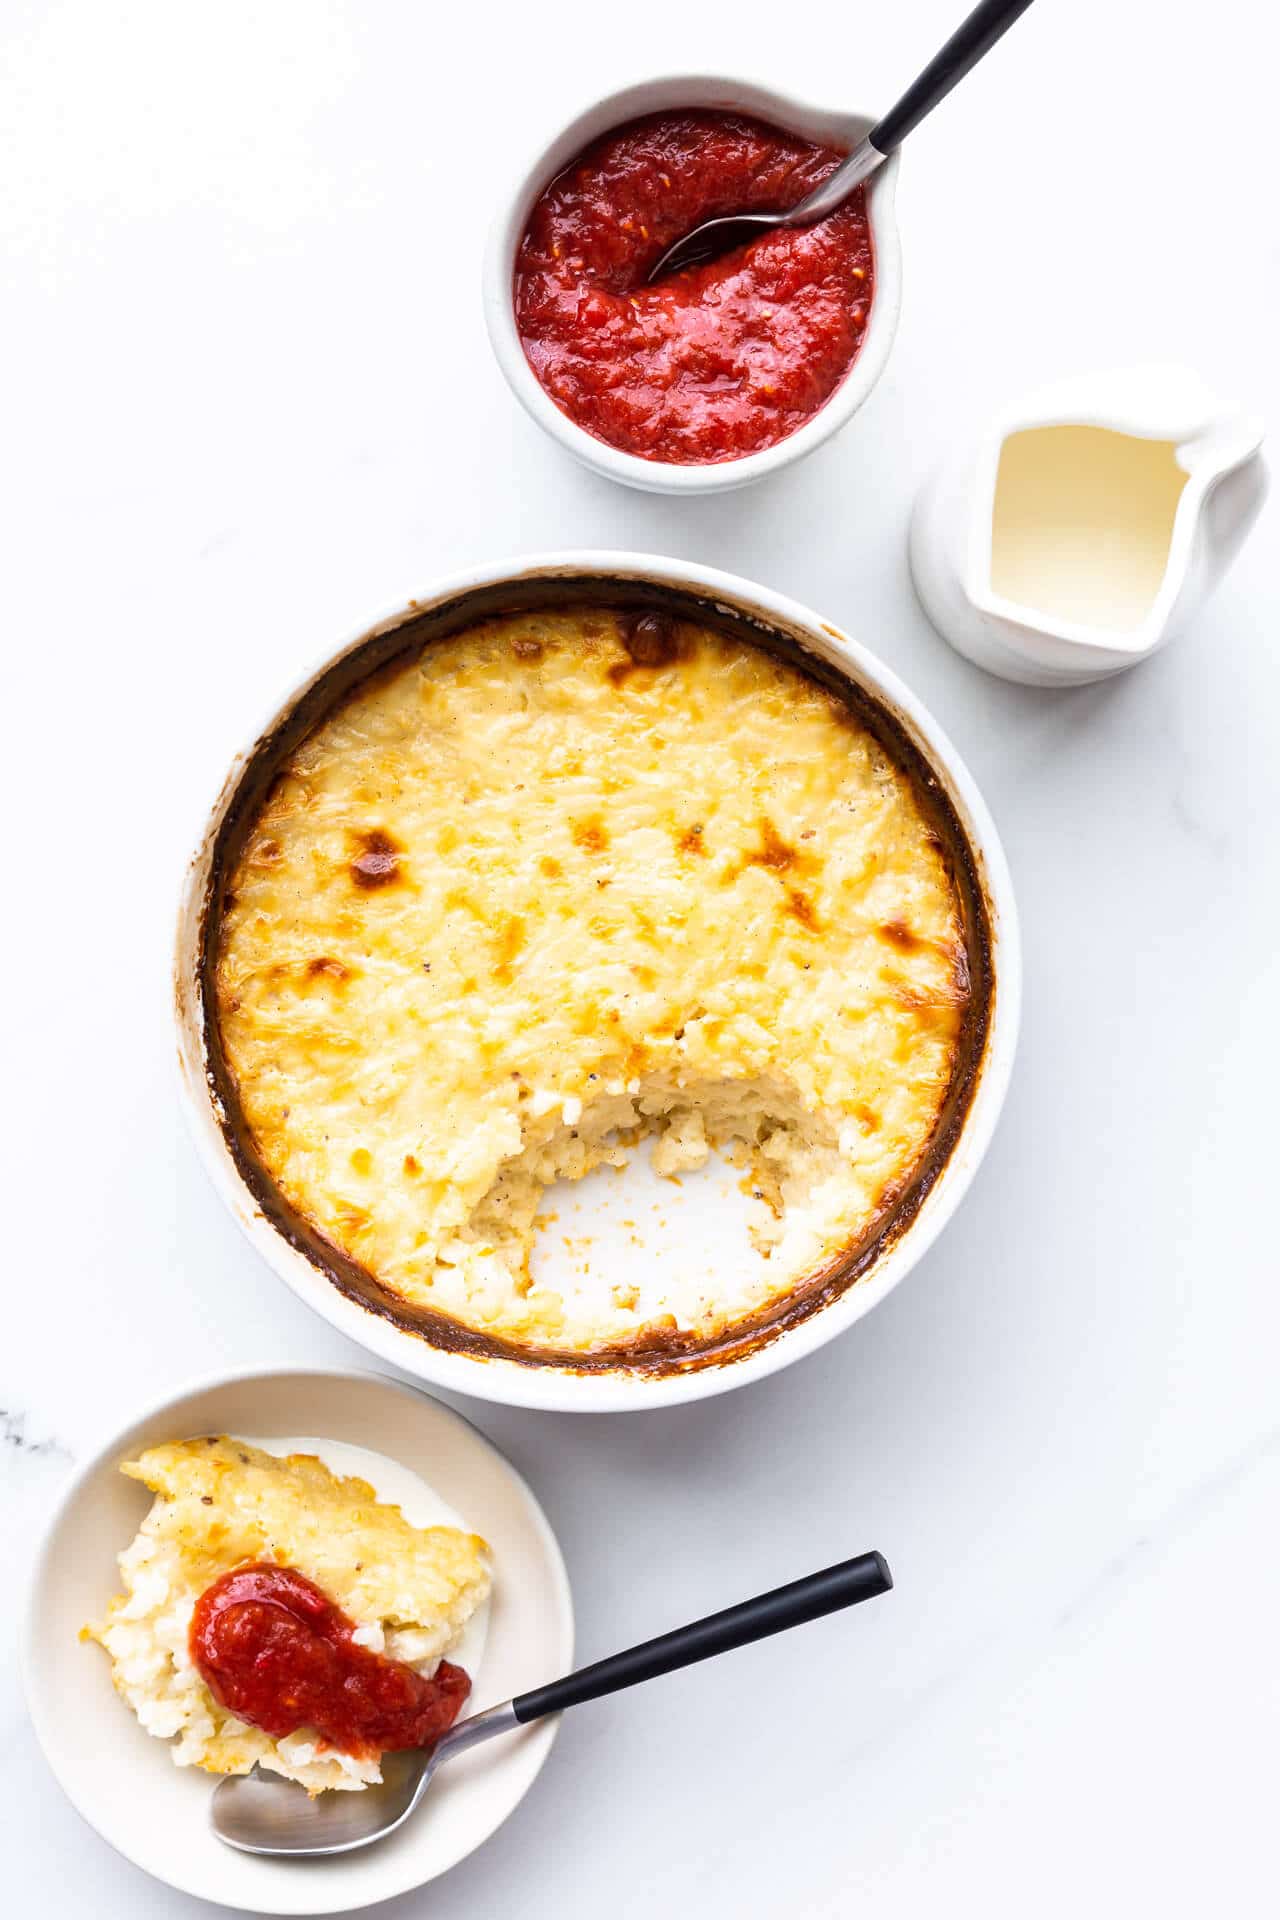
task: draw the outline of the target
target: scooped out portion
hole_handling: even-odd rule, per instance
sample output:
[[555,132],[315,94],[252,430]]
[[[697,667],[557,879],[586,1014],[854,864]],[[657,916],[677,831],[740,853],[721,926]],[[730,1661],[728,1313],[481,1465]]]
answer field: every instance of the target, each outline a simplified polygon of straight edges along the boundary
[[489,1596],[490,1574],[484,1540],[452,1526],[416,1528],[360,1478],[337,1475],[312,1455],[277,1456],[240,1439],[213,1436],[155,1446],[120,1469],[155,1492],[155,1500],[132,1543],[118,1557],[124,1590],[83,1633],[109,1653],[114,1685],[147,1733],[173,1741],[174,1763],[220,1774],[246,1774],[257,1764],[315,1791],[360,1788],[381,1780],[380,1754],[394,1747],[430,1743],[453,1721],[470,1691],[467,1673],[441,1656],[455,1649],[467,1623]]
[[[805,672],[762,648],[660,613],[573,607],[494,618],[381,671],[323,716],[287,759],[245,832],[216,925],[216,1033],[246,1149],[295,1217],[425,1324],[458,1327],[522,1358],[555,1361],[705,1350],[828,1272],[881,1229],[924,1166],[958,1072],[970,1021],[984,1017],[971,984],[964,909],[929,794],[850,707]],[[625,1159],[646,1136],[662,1174],[699,1166],[715,1145],[743,1167],[760,1263],[687,1283],[656,1269],[623,1287],[601,1271],[559,1289],[540,1281],[536,1225],[549,1185]]]

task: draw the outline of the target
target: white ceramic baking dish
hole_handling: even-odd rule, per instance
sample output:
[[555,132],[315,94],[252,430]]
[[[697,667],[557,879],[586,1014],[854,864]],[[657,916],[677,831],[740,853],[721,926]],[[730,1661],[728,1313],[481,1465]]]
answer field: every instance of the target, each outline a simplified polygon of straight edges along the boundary
[[[585,552],[547,555],[474,567],[453,577],[325,656],[276,706],[235,759],[186,874],[177,932],[175,1001],[182,1086],[194,1136],[211,1177],[257,1251],[300,1297],[351,1339],[412,1375],[446,1388],[520,1406],[598,1411],[656,1407],[715,1394],[759,1378],[809,1353],[861,1318],[901,1280],[932,1243],[959,1204],[990,1141],[1009,1080],[1019,1019],[1020,965],[1016,914],[1006,862],[986,806],[947,737],[895,675],[871,653],[796,602],[742,579],[687,562],[631,553]],[[851,1277],[814,1295],[802,1311],[727,1357],[705,1357],[655,1368],[609,1363],[592,1369],[461,1350],[400,1326],[378,1302],[339,1278],[282,1223],[238,1147],[210,1060],[203,981],[203,942],[219,844],[238,802],[291,727],[303,728],[307,698],[322,680],[336,693],[396,651],[402,627],[448,631],[502,609],[549,602],[644,600],[680,604],[690,616],[718,619],[803,657],[820,677],[838,679],[878,712],[916,758],[918,775],[935,786],[963,843],[987,956],[990,1010],[964,1104],[956,1113],[950,1145],[904,1216]]]
[[896,330],[901,300],[901,254],[894,204],[899,159],[895,152],[879,167],[865,186],[875,262],[875,279],[869,319],[859,352],[844,381],[815,416],[788,438],[755,454],[707,465],[677,465],[633,456],[594,437],[565,415],[537,381],[524,352],[514,318],[513,279],[517,250],[534,203],[548,182],[596,137],[638,116],[679,107],[743,111],[812,140],[851,151],[873,126],[876,117],[823,108],[748,80],[704,75],[668,75],[644,81],[607,96],[578,115],[524,166],[500,207],[490,232],[483,273],[484,312],[494,353],[513,393],[532,418],[578,460],[609,478],[642,490],[688,496],[728,491],[774,473],[804,457],[846,424],[866,399],[885,367]]

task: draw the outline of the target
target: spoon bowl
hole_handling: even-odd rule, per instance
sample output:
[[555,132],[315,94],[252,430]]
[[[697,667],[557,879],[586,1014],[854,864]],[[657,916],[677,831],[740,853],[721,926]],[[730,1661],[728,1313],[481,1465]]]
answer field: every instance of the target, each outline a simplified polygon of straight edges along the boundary
[[432,1748],[386,1753],[382,1760],[382,1782],[359,1791],[333,1791],[310,1796],[289,1780],[256,1767],[248,1774],[223,1778],[211,1797],[210,1822],[218,1838],[240,1851],[262,1855],[327,1856],[353,1851],[391,1834],[407,1820],[424,1798],[436,1769],[445,1759],[494,1734],[513,1730],[519,1725],[510,1702],[457,1723]]
[[834,172],[796,206],[783,212],[756,212],[718,217],[704,222],[677,241],[661,255],[648,276],[650,283],[689,267],[705,263],[753,240],[764,232],[781,227],[798,227],[814,224],[835,212],[887,157],[887,152],[874,145],[869,134]]
[[284,1852],[297,1857],[340,1854],[362,1846],[400,1826],[424,1794],[436,1764],[435,1753],[409,1752],[384,1755],[382,1783],[359,1792],[324,1792],[313,1801],[291,1781],[255,1767],[249,1774],[224,1778],[211,1796],[210,1821],[218,1837],[239,1851],[267,1856]]

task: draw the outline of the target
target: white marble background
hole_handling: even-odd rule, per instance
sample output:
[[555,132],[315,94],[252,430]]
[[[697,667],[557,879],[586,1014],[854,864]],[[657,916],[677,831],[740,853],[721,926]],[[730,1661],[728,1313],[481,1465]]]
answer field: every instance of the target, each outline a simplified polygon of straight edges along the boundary
[[[956,0],[786,10],[760,0],[652,0],[640,10],[558,0],[514,12],[312,0],[7,3],[0,13],[0,578],[9,669],[4,735],[6,1326],[0,1349],[6,1570],[0,1589],[0,1796],[10,1910],[194,1920],[212,1910],[151,1883],[84,1829],[48,1774],[26,1722],[12,1652],[31,1541],[72,1461],[141,1402],[213,1367],[361,1359],[269,1277],[218,1205],[183,1134],[172,1086],[166,971],[175,885],[187,845],[239,731],[320,647],[467,559],[557,545],[633,545],[740,569],[812,603],[885,655],[943,718],[985,789],[1006,841],[1023,908],[1028,972],[1023,1048],[1001,1134],[963,1212],[912,1280],[852,1335],[752,1391],[666,1415],[575,1420],[480,1408],[479,1421],[530,1475],[565,1543],[585,1658],[867,1545],[884,1548],[899,1578],[891,1601],[567,1719],[551,1764],[513,1821],[471,1862],[386,1914],[843,1916],[871,1905],[886,1920],[979,1909],[999,1920],[1114,1912],[1263,1915],[1275,1911],[1280,1292],[1275,1251],[1280,630],[1273,512],[1195,631],[1149,667],[1095,689],[1045,695],[989,681],[943,648],[911,599],[903,546],[910,498],[942,445],[1023,384],[1090,364],[1181,354],[1280,422],[1272,19],[1246,0],[1147,7],[1043,0],[909,147],[901,181],[907,305],[891,371],[851,430],[802,469],[751,493],[685,507],[625,494],[576,470],[518,414],[488,357],[477,296],[482,228],[497,189],[544,124],[647,69],[738,67],[858,105],[884,104],[960,13]],[[769,1677],[780,1699],[762,1723],[746,1691]]]

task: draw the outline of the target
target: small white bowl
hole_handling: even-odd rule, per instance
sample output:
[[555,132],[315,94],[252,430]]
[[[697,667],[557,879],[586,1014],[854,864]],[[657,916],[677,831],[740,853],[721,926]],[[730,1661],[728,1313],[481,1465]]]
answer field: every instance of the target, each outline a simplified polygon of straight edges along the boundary
[[[280,1278],[339,1331],[401,1370],[449,1390],[519,1406],[591,1412],[654,1408],[711,1396],[759,1379],[813,1351],[874,1308],[922,1257],[962,1200],[992,1137],[1011,1073],[1020,1019],[1020,949],[1012,885],[993,822],[955,748],[920,703],[878,657],[796,602],[747,580],[690,562],[633,552],[549,553],[472,567],[447,579],[321,659],[268,714],[232,764],[188,869],[177,928],[174,989],[181,1089],[195,1142],[212,1179],[251,1243]],[[450,1349],[405,1328],[345,1290],[271,1217],[232,1149],[209,1058],[202,963],[209,892],[221,833],[261,752],[272,752],[310,691],[330,675],[353,678],[396,649],[399,629],[417,622],[424,640],[504,608],[604,597],[618,601],[655,591],[684,600],[691,618],[714,613],[760,637],[777,636],[810,657],[815,671],[836,673],[856,696],[869,698],[924,761],[928,779],[948,801],[967,848],[990,932],[991,1005],[985,1043],[961,1127],[917,1211],[884,1240],[871,1266],[836,1296],[735,1358],[650,1375],[621,1366],[590,1371]]]
[[207,1820],[213,1777],[173,1765],[168,1743],[147,1735],[113,1691],[106,1656],[94,1645],[77,1643],[81,1626],[99,1615],[119,1584],[115,1556],[132,1540],[153,1496],[118,1472],[119,1463],[149,1445],[211,1432],[270,1439],[306,1436],[345,1442],[381,1453],[414,1472],[487,1539],[493,1551],[494,1583],[487,1637],[469,1708],[477,1711],[570,1669],[573,1645],[572,1605],[564,1564],[548,1522],[528,1487],[492,1445],[456,1413],[407,1385],[366,1373],[282,1370],[219,1377],[169,1398],[114,1436],[76,1474],[52,1517],[34,1571],[25,1645],[26,1697],[48,1763],[76,1809],[99,1834],[134,1864],[182,1892],[263,1915],[347,1912],[420,1887],[465,1857],[503,1823],[531,1787],[554,1741],[557,1721],[544,1721],[460,1757],[441,1772],[424,1807],[399,1833],[367,1849],[325,1860],[288,1862],[234,1852],[215,1837]]
[[515,321],[513,286],[516,255],[532,208],[548,182],[596,137],[640,115],[677,108],[738,110],[772,122],[803,137],[851,150],[874,125],[874,117],[821,108],[747,80],[705,75],[675,75],[650,79],[613,93],[578,115],[524,170],[491,228],[483,272],[484,311],[494,352],[513,393],[533,419],[578,460],[608,478],[642,490],[687,496],[728,491],[772,474],[806,456],[844,426],[863,403],[883,371],[897,327],[901,298],[901,255],[894,208],[898,155],[889,156],[867,183],[866,197],[875,261],[875,278],[868,325],[858,355],[845,379],[817,414],[789,437],[757,453],[709,465],[670,464],[629,454],[592,436],[561,411],[536,378],[524,352]]

